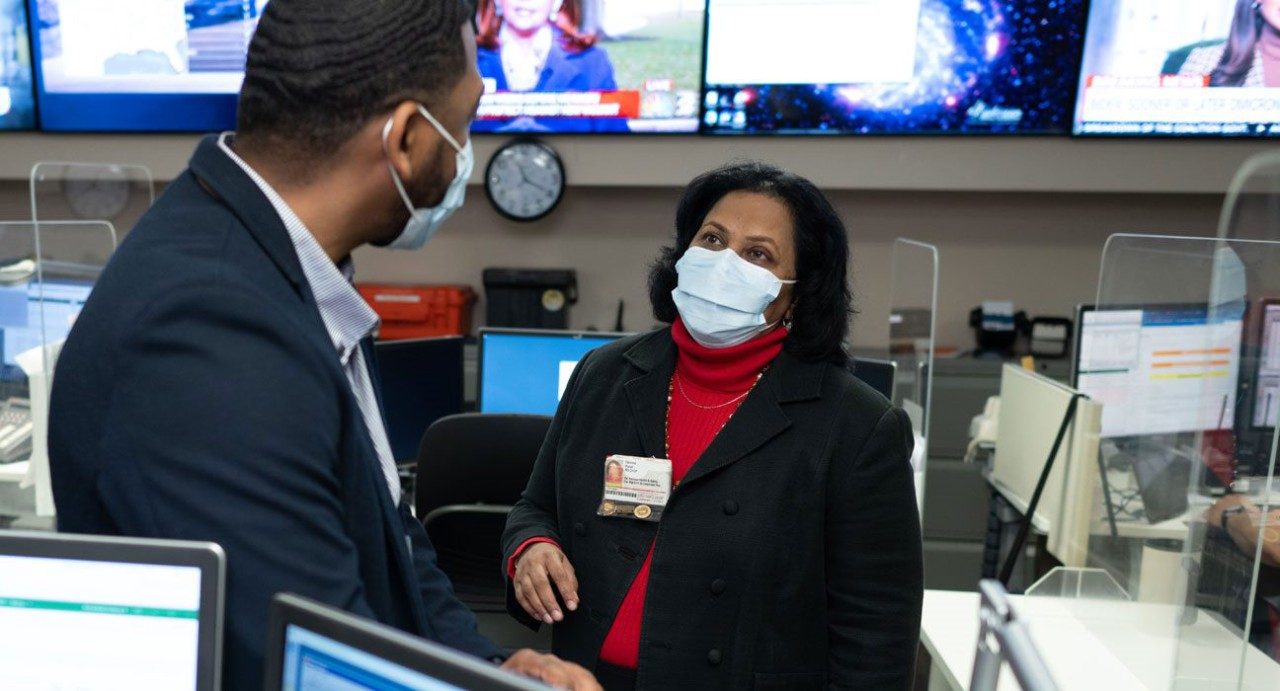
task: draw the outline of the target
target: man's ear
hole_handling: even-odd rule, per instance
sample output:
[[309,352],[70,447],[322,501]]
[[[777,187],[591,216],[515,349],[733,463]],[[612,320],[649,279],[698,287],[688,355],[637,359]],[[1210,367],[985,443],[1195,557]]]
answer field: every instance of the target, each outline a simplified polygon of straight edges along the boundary
[[421,117],[416,103],[412,101],[404,101],[394,108],[384,129],[382,137],[384,152],[402,180],[412,179],[415,172],[415,162],[433,160],[428,149],[440,144],[430,140],[437,139],[428,136],[422,125],[426,124],[430,130],[435,131]]

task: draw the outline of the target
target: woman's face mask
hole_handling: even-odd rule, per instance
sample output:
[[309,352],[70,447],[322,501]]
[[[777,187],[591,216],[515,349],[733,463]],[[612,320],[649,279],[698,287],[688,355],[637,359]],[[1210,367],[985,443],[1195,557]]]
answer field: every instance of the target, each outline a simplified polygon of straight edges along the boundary
[[678,284],[672,295],[684,325],[696,342],[708,348],[727,348],[746,342],[776,325],[766,321],[765,312],[778,297],[784,285],[796,283],[780,279],[768,270],[744,260],[735,252],[729,249],[714,251],[699,247],[690,247],[676,264]]

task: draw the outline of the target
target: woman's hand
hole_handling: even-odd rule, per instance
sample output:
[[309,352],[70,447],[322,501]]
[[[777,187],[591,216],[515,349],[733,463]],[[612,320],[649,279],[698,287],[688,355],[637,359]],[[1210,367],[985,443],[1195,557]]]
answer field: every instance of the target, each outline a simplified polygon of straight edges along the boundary
[[515,595],[522,608],[531,616],[548,624],[563,621],[564,617],[552,586],[559,591],[567,608],[575,612],[578,606],[577,581],[573,567],[560,548],[553,544],[543,542],[530,545],[518,559],[513,584]]
[[601,687],[593,676],[585,669],[578,665],[561,660],[553,655],[542,654],[524,648],[512,655],[502,666],[506,670],[539,680],[556,688],[574,691],[600,691]]

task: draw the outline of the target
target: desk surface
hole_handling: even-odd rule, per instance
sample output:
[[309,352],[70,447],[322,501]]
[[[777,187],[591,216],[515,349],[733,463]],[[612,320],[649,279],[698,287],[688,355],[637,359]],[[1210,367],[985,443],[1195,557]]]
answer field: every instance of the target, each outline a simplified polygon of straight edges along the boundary
[[20,482],[24,480],[27,474],[30,464],[26,461],[7,464],[0,464],[0,482]]
[[[1272,691],[1280,687],[1280,666],[1255,648],[1243,645],[1217,618],[1201,611],[1193,625],[1178,629],[1175,624],[1179,607],[1129,602],[1077,601],[1054,598],[1016,596],[1010,599],[1015,611],[1025,621],[1053,676],[1062,690],[1147,689],[1162,691],[1172,688],[1176,676],[1180,687],[1264,689]],[[967,689],[971,674],[978,633],[979,596],[974,592],[927,591],[925,595],[921,638],[942,677],[955,689]],[[999,689],[1018,689],[1007,665],[1001,675]],[[1232,679],[1223,679],[1239,666],[1244,652],[1243,685],[1237,687]]]

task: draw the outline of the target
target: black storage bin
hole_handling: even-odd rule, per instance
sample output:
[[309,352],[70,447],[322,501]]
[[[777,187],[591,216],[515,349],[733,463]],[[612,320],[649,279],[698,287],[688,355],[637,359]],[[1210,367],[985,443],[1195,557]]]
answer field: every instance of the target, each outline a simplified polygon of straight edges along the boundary
[[568,329],[568,308],[577,301],[577,283],[575,270],[555,270],[491,268],[483,270],[483,279],[486,295],[486,325],[496,327],[546,329]]

